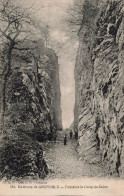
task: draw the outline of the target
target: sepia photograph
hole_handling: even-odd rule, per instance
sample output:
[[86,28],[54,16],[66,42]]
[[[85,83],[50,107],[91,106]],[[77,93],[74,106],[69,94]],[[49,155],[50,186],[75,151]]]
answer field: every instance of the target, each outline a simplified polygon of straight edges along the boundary
[[124,24],[123,15],[124,13],[123,0],[11,0],[0,0],[0,185],[1,187],[0,196],[36,196],[63,196],[68,195],[91,196],[124,196],[124,84]]

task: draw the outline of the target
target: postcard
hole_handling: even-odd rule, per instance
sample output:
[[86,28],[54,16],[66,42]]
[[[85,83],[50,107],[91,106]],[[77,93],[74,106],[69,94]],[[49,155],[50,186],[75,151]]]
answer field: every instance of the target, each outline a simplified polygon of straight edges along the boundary
[[123,23],[123,0],[10,0],[0,0],[0,112],[0,196],[91,196],[124,196],[124,84],[124,67],[123,58],[124,54]]

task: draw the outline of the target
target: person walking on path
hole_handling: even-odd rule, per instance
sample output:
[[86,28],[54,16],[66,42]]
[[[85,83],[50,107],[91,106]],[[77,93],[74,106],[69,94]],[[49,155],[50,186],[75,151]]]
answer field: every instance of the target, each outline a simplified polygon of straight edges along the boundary
[[64,138],[64,145],[66,145],[67,141],[67,137],[65,133]]
[[71,129],[70,132],[70,139],[72,139],[73,133]]
[[78,137],[78,132],[76,130],[75,134],[75,138],[77,141]]

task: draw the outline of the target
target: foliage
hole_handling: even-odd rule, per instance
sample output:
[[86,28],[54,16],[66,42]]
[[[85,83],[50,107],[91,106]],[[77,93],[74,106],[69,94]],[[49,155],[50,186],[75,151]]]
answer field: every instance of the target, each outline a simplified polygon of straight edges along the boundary
[[97,6],[98,0],[93,1],[91,0],[74,0],[72,5],[69,5],[68,9],[67,10],[67,15],[66,22],[68,26],[69,35],[74,39],[77,39],[77,36],[84,25],[90,31],[91,28],[92,30],[94,23],[94,19],[98,13],[98,8]]
[[19,40],[19,37],[25,39],[25,34],[26,34],[30,31],[26,29],[29,24],[31,24],[30,14],[25,10],[21,10],[21,8],[16,5],[14,0],[4,0],[6,1],[2,1],[0,5],[0,16],[1,26],[0,31],[1,35],[3,38],[3,42],[6,43],[6,41],[15,43],[16,44],[17,44],[17,40]]

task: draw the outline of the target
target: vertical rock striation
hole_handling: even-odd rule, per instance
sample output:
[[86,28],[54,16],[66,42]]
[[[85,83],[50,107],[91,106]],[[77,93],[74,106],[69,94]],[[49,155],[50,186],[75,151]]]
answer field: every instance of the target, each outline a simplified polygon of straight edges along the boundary
[[1,174],[9,179],[13,177],[21,177],[42,178],[48,173],[48,169],[43,156],[43,151],[41,143],[47,140],[51,140],[56,138],[56,134],[58,129],[62,128],[61,119],[60,98],[59,75],[59,71],[58,60],[55,52],[51,49],[46,48],[43,44],[41,40],[36,41],[32,41],[28,40],[28,42],[19,45],[19,49],[14,49],[12,55],[12,59],[11,61],[12,67],[9,73],[9,76],[6,82],[5,101],[5,106],[4,123],[3,132],[1,138],[0,152],[1,158],[0,168]]
[[[79,43],[80,43],[78,51],[75,69],[76,93],[75,116],[75,130],[77,130],[79,134],[79,155],[85,160],[92,163],[102,160],[109,170],[111,175],[120,176],[124,176],[124,113],[124,67],[123,56],[124,52],[123,31],[123,16],[122,1],[108,0],[110,1],[94,1],[92,7],[92,11],[88,10],[91,9],[87,6],[87,12],[84,13],[82,25],[79,34]],[[89,1],[87,2],[91,3],[93,2]]]

